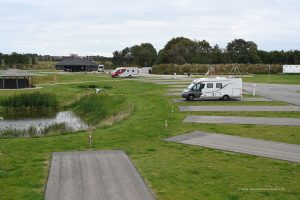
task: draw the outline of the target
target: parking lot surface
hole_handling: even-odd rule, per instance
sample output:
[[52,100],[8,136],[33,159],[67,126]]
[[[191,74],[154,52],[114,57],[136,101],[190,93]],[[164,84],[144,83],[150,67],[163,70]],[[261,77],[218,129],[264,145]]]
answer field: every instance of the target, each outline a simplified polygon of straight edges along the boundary
[[153,200],[154,197],[136,169],[127,156],[123,151],[90,151],[86,152],[71,152],[53,153],[48,180],[46,188],[45,199],[48,200]]
[[267,125],[288,126],[300,126],[300,118],[276,118],[258,117],[254,117],[234,116],[192,116],[190,115],[185,118],[183,122],[189,123],[193,122],[194,123],[200,123],[221,124],[246,124],[263,125]]
[[182,112],[188,112],[215,111],[224,111],[222,112],[235,111],[237,112],[242,111],[253,112],[262,111],[281,112],[289,112],[293,111],[294,112],[298,112],[300,111],[300,107],[296,106],[179,106],[179,110]]
[[190,133],[166,139],[168,141],[199,146],[212,148],[222,150],[248,154],[265,157],[283,160],[295,162],[300,162],[300,145],[290,144],[270,141],[248,138],[241,137],[228,135],[218,134],[195,131],[195,132]]

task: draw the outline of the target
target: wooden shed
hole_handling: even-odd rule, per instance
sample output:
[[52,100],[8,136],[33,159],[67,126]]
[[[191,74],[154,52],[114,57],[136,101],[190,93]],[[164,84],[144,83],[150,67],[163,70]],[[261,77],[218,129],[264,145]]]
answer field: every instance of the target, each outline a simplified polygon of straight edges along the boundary
[[26,71],[22,70],[14,69],[9,69],[7,70],[0,70],[0,89],[14,89],[29,88],[32,86],[31,83],[32,75]]

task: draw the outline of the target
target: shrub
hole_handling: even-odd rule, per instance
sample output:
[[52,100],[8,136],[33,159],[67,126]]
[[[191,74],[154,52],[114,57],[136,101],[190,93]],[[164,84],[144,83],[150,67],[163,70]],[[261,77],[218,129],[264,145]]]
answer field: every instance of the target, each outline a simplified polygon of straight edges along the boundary
[[125,96],[120,95],[114,96],[116,95],[99,94],[101,95],[92,94],[94,95],[89,95],[81,97],[81,99],[70,106],[78,116],[79,116],[87,123],[91,125],[96,125],[100,123],[100,122],[108,117],[110,117],[118,114],[118,113],[126,110],[129,104]]

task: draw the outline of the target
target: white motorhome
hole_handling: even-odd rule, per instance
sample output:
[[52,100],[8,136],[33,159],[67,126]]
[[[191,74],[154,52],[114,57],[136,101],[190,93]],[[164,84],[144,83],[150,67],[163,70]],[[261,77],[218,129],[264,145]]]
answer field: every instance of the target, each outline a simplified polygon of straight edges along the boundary
[[283,73],[300,73],[300,65],[283,65]]
[[139,75],[139,72],[137,67],[119,67],[121,68],[116,68],[111,74],[112,78],[123,77],[135,77]]
[[193,81],[182,93],[182,97],[187,99],[188,101],[192,101],[196,98],[205,99],[218,99],[227,100],[237,98],[241,98],[242,96],[242,79],[240,78],[231,78],[221,77],[217,77],[215,78],[200,78]]
[[102,64],[98,65],[98,70],[96,71],[100,72],[104,72],[104,65],[100,65]]

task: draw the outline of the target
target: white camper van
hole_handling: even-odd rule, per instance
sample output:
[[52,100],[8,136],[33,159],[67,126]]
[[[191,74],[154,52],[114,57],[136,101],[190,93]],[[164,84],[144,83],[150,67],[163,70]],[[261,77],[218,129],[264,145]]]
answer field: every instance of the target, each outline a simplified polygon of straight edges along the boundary
[[98,65],[98,70],[96,71],[100,72],[104,72],[104,65],[100,65],[102,64]]
[[283,65],[283,73],[300,73],[300,65]]
[[217,77],[215,78],[200,78],[193,81],[182,93],[182,97],[187,99],[188,101],[192,101],[196,98],[205,99],[218,99],[227,100],[237,98],[241,98],[242,96],[242,79],[240,78],[231,78],[221,77]]
[[138,76],[139,74],[138,68],[136,67],[119,67],[121,68],[116,68],[111,74],[112,78],[123,77],[129,77],[129,78]]

